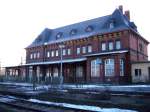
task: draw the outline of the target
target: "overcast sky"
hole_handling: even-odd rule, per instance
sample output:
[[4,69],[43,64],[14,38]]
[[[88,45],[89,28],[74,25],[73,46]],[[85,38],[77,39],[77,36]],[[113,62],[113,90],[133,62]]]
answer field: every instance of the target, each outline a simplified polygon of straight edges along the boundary
[[149,10],[150,12],[149,0],[0,0],[0,60],[3,66],[17,65],[21,62],[21,58],[22,56],[24,60],[25,58],[25,52],[24,48],[28,46],[42,31],[46,27],[51,29],[70,24],[82,21],[99,17],[107,15],[112,13],[119,5],[123,5],[124,10],[130,10],[131,17],[131,21],[135,22],[141,35],[149,41],[150,41],[150,37],[149,39],[150,33],[149,29],[150,23],[150,15]]

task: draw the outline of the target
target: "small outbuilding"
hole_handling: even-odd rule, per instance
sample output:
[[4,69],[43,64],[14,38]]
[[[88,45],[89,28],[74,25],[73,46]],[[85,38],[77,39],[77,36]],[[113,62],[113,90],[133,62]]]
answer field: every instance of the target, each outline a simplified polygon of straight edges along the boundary
[[144,82],[145,83],[146,82],[150,82],[150,61],[143,61],[139,62],[133,62],[132,65],[132,73],[131,71],[132,75],[132,81],[133,83],[137,83]]

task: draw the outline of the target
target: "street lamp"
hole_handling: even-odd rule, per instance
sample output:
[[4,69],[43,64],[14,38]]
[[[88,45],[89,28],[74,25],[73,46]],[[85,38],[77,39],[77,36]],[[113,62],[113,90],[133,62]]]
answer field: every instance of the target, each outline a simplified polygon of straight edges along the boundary
[[65,46],[64,44],[59,44],[60,52],[60,87],[62,85],[63,81],[63,77],[62,68],[63,70],[62,61],[62,55],[63,55],[62,51]]

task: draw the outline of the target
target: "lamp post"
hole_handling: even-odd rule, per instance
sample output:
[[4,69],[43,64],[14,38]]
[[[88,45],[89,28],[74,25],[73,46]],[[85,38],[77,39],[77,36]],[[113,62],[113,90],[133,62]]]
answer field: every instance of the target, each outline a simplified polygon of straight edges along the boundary
[[63,55],[62,51],[65,46],[64,44],[60,44],[59,46],[60,50],[60,87],[62,85],[63,81],[63,75],[62,68],[63,70],[62,59],[62,55]]

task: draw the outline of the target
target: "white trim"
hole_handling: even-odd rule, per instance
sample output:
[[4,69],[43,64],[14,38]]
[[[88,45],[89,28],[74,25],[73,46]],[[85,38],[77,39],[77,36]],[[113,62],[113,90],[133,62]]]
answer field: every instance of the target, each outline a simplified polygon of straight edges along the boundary
[[129,51],[127,50],[118,50],[120,51],[116,51],[106,52],[93,54],[83,55],[86,56],[93,56],[102,55],[111,54],[115,54],[120,53],[118,54],[124,53]]
[[[30,66],[35,65],[42,65],[53,64],[57,64],[61,62],[61,60],[57,60],[59,61],[54,61],[42,62],[32,63],[24,64],[25,66],[32,65]],[[80,58],[78,59],[72,59],[62,60],[62,63],[67,63],[78,62],[85,61],[87,59],[85,58]]]

